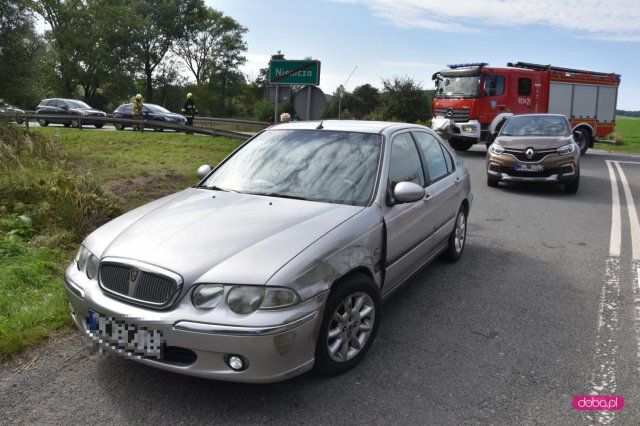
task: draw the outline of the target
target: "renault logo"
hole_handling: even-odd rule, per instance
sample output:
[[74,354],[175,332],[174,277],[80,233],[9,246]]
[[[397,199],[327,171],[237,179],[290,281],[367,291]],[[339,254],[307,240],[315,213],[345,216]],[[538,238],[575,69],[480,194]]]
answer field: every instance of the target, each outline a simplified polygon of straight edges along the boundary
[[530,160],[534,157],[535,153],[534,149],[530,148],[528,148],[525,152],[526,157]]
[[454,111],[453,108],[449,107],[447,110],[447,114],[446,112],[447,117],[452,117],[454,115]]

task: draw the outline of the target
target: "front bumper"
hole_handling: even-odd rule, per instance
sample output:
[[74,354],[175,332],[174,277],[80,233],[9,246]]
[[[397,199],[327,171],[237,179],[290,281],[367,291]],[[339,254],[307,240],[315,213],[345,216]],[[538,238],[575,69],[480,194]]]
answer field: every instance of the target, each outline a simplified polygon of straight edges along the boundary
[[[579,173],[578,162],[574,157],[557,155],[549,156],[543,161],[539,162],[529,162],[519,161],[514,157],[508,154],[496,154],[489,152],[486,163],[487,174],[498,178],[502,181],[535,182],[548,182],[552,183],[567,182],[575,180]],[[525,167],[538,168],[542,170],[526,170]]]
[[[178,373],[212,379],[241,382],[265,383],[285,380],[310,370],[314,364],[315,345],[326,298],[326,292],[286,310],[267,312],[275,321],[271,324],[251,324],[247,321],[229,321],[225,324],[206,322],[206,314],[199,313],[200,317],[188,316],[189,309],[177,307],[167,311],[154,310],[128,304],[105,295],[95,282],[90,282],[71,264],[65,275],[65,288],[72,317],[77,327],[101,347],[111,352],[126,356],[138,362],[158,368]],[[139,328],[161,331],[163,344],[163,359],[158,359],[138,356],[102,340],[89,330],[88,321],[90,310]],[[249,364],[243,371],[233,371],[226,361],[230,355],[239,355]]]
[[437,116],[432,119],[432,129],[442,137],[446,139],[449,139],[454,136],[479,140],[481,135],[481,124],[476,120],[470,120],[466,122],[456,122],[452,119],[441,116]]

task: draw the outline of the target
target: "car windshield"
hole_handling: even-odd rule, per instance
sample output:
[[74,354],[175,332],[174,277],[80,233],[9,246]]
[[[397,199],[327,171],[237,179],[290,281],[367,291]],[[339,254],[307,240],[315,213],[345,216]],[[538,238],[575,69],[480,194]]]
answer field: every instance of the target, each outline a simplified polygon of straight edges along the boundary
[[558,136],[567,136],[571,134],[570,128],[566,119],[561,116],[513,116],[507,121],[499,135],[506,136],[547,136],[551,137]]
[[200,187],[254,194],[363,206],[368,204],[374,189],[382,143],[382,135],[372,134],[318,130],[272,130],[261,134],[237,152],[216,170]]
[[144,104],[145,108],[152,112],[157,113],[165,113],[163,114],[171,113],[170,111],[158,105],[152,104]]
[[75,100],[69,100],[67,102],[71,108],[80,109],[91,109],[91,107],[85,103],[81,101]]
[[441,98],[464,98],[468,97],[473,98],[478,97],[480,82],[480,77],[476,76],[464,76],[460,77],[443,77],[438,82],[436,97]]

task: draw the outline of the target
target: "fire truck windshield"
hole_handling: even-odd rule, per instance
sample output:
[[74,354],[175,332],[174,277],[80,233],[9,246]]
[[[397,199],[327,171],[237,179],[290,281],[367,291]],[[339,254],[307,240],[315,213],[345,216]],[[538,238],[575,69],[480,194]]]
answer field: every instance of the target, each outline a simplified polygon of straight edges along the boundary
[[478,97],[480,85],[480,76],[475,76],[451,77],[442,76],[436,80],[436,98],[474,98]]

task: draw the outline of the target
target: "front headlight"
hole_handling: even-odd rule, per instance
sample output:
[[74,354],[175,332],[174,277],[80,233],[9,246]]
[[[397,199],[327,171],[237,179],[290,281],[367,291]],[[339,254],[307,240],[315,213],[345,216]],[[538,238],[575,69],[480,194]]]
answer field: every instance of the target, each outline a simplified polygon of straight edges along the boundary
[[490,149],[492,153],[497,154],[499,155],[504,153],[504,148],[496,142],[495,142],[490,145]]
[[76,256],[75,260],[78,271],[85,271],[87,276],[91,280],[96,277],[99,265],[99,259],[94,255],[85,247],[81,246]]
[[574,143],[570,143],[570,144],[565,145],[557,149],[557,153],[560,155],[567,155],[575,152],[576,145]]
[[91,254],[84,246],[81,246],[76,256],[75,260],[78,270],[80,271],[84,270],[87,263],[88,259]]
[[256,311],[260,306],[265,295],[265,288],[261,286],[234,286],[229,292],[227,299],[227,304],[232,311],[239,314],[248,314]]
[[224,292],[224,288],[222,285],[208,284],[202,284],[195,289],[192,296],[192,302],[195,307],[200,310],[209,310],[213,309],[219,305],[223,298]]
[[229,292],[227,298],[227,304],[232,311],[239,314],[248,314],[254,312],[259,309],[282,309],[296,304],[300,302],[300,297],[295,291],[287,288],[279,288],[259,286],[233,286]]

